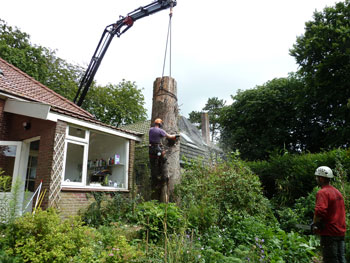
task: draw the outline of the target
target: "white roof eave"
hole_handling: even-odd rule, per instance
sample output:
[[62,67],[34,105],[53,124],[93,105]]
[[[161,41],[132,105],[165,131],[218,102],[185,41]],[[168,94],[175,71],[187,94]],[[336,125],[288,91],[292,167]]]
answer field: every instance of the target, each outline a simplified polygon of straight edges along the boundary
[[121,131],[116,130],[112,128],[101,126],[101,125],[82,120],[62,114],[59,114],[51,111],[51,106],[47,104],[36,102],[32,102],[10,98],[6,100],[4,110],[6,112],[17,114],[50,121],[56,122],[59,120],[86,128],[95,130],[109,134],[132,140],[141,142],[143,140],[138,136],[134,135]]

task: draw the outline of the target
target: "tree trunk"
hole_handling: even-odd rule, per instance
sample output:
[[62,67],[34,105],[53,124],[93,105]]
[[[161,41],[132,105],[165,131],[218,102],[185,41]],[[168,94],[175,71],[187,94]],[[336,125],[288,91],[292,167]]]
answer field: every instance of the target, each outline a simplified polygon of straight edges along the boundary
[[[163,144],[166,151],[165,156],[166,161],[158,166],[151,161],[151,169],[153,198],[154,197],[162,202],[167,202],[173,196],[174,186],[179,182],[180,176],[180,142],[178,142],[173,145],[169,144],[167,140],[163,140]],[[154,83],[153,89],[152,124],[156,118],[161,118],[163,121],[163,129],[169,134],[174,134],[179,133],[177,122],[178,118],[177,89],[176,81],[170,77],[165,77],[161,78],[157,78]]]

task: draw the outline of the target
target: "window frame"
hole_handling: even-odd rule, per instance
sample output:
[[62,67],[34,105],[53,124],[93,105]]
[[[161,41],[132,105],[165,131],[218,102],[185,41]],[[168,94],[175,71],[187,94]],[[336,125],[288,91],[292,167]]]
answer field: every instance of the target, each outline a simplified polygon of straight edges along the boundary
[[[108,135],[106,133],[98,130],[94,130],[83,127],[80,127],[73,124],[67,124],[65,135],[66,135],[65,140],[64,153],[62,174],[61,187],[72,190],[84,190],[111,191],[128,191],[129,189],[128,182],[129,184],[129,151],[130,143],[129,139],[121,138],[126,140],[123,147],[125,147],[125,163],[123,163],[125,171],[123,175],[125,184],[123,188],[118,188],[107,186],[98,186],[88,185],[88,164],[90,141],[90,136],[91,132]],[[68,143],[71,143],[84,146],[83,162],[82,175],[82,182],[65,182],[66,161],[67,155],[67,151]],[[85,138],[82,138],[69,135],[69,127],[79,128],[85,131]]]
[[[86,129],[81,129],[86,132],[85,133],[85,139],[69,135],[69,127],[76,127],[73,125],[67,125],[66,132],[65,144],[64,149],[63,168],[62,175],[62,180],[61,184],[64,188],[64,186],[75,187],[73,186],[80,187],[87,187],[86,183],[87,171],[87,161],[88,155],[89,139],[90,131]],[[68,144],[69,143],[70,143],[83,146],[84,148],[83,152],[82,173],[82,181],[80,182],[65,182],[66,163]]]

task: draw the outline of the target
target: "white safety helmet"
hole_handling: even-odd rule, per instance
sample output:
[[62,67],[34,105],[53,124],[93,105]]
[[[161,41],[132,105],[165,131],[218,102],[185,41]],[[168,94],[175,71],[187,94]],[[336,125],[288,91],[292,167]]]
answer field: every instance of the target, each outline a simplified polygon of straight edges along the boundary
[[315,175],[318,176],[329,178],[333,178],[334,176],[332,171],[329,167],[325,166],[321,166],[317,168],[315,172]]

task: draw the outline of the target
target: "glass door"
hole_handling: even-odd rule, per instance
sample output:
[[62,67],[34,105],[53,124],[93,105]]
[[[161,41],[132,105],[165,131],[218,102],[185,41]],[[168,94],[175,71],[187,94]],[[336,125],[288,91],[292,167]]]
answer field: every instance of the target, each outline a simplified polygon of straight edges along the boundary
[[40,140],[35,140],[33,141],[32,140],[25,142],[30,145],[29,146],[29,153],[26,172],[25,185],[25,189],[23,206],[24,210],[23,212],[32,212],[32,201],[35,190],[35,184],[38,161],[39,144]]
[[[0,221],[6,221],[7,217],[14,211],[16,212],[17,208],[15,207],[11,207],[10,202],[11,199],[15,198],[20,201],[15,205],[20,206],[22,205],[20,195],[23,190],[20,173],[20,160],[22,143],[15,141],[0,141]],[[18,194],[15,197],[14,194]]]

